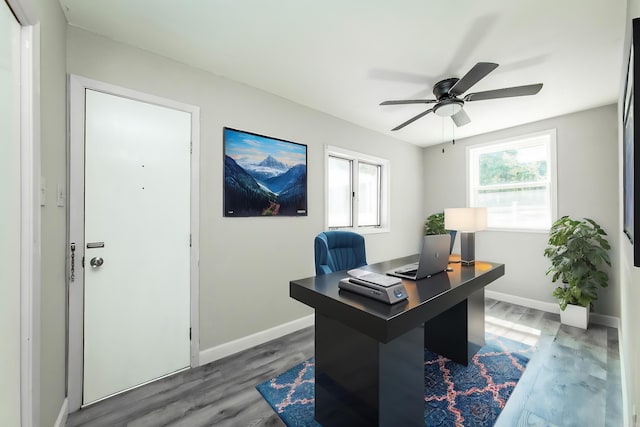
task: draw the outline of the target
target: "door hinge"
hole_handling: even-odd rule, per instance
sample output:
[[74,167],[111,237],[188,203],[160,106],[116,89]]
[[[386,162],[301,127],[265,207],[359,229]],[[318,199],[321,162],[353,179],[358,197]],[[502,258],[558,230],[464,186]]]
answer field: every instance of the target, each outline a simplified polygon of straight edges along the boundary
[[194,142],[190,141],[190,154],[194,153],[193,152],[193,143]]
[[192,234],[190,234],[189,239],[189,247],[192,247]]
[[189,331],[189,338],[191,341],[192,337],[192,329],[190,326]]

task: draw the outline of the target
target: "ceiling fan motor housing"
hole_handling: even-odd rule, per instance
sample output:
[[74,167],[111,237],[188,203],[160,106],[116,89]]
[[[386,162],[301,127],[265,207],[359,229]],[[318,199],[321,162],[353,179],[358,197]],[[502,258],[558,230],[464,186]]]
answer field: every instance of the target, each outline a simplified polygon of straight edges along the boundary
[[455,96],[453,94],[449,94],[450,89],[458,82],[459,78],[450,78],[438,82],[434,85],[433,89],[433,93],[438,100],[442,100],[448,98]]
[[450,93],[451,88],[460,80],[457,78],[451,78],[440,81],[434,85],[433,92],[439,102],[433,107],[433,112],[437,115],[443,117],[449,117],[459,112],[462,108],[464,101],[457,98],[455,94]]

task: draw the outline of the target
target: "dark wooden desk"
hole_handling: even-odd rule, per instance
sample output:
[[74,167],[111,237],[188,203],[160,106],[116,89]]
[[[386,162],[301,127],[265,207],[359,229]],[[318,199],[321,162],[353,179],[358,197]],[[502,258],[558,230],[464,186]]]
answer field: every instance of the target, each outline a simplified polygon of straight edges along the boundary
[[[484,287],[504,274],[504,264],[477,261],[472,267],[452,262],[453,271],[417,281],[403,280],[409,296],[407,300],[391,306],[338,288],[338,281],[347,276],[345,271],[290,281],[290,296],[315,309],[315,418],[323,427],[340,426],[424,426],[424,379],[423,360],[425,347],[465,365],[477,350],[484,345]],[[418,260],[416,255],[362,267],[368,270],[381,273]]]

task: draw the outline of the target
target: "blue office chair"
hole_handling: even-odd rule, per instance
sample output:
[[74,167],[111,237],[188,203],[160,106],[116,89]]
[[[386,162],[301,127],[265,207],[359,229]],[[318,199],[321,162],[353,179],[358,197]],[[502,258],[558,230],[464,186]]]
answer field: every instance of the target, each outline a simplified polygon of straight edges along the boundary
[[451,255],[454,246],[455,240],[457,234],[457,230],[450,230],[451,241],[450,244],[450,253]]
[[354,232],[342,231],[329,231],[320,233],[316,236],[314,241],[315,263],[316,275],[322,275],[337,271],[356,268],[367,265],[365,247],[365,241],[363,236]]

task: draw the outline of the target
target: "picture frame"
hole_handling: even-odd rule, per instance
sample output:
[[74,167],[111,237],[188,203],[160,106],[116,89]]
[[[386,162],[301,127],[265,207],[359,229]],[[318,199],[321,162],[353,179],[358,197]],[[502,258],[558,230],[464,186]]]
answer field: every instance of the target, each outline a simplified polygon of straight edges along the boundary
[[307,145],[232,128],[223,127],[224,186],[223,191],[223,213],[225,217],[288,216],[307,216]]
[[638,72],[633,61],[639,56],[637,50],[640,45],[640,19],[633,19],[632,24],[632,36],[624,90],[622,122],[623,138],[623,231],[632,245],[633,251],[633,265],[640,268],[640,244],[636,244],[636,239],[639,235],[636,229],[640,224],[640,183],[640,146],[636,143],[640,137],[640,129],[636,131],[635,112],[640,106],[637,105],[638,100],[635,94],[635,81],[639,81]]
[[623,186],[624,201],[623,228],[625,234],[633,245],[634,241],[634,223],[633,219],[634,209],[633,203],[634,199],[633,164],[634,147],[633,140],[633,105],[631,102],[634,98],[632,93],[633,91],[633,77],[632,73],[633,55],[633,49],[631,49],[626,80],[623,110]]

